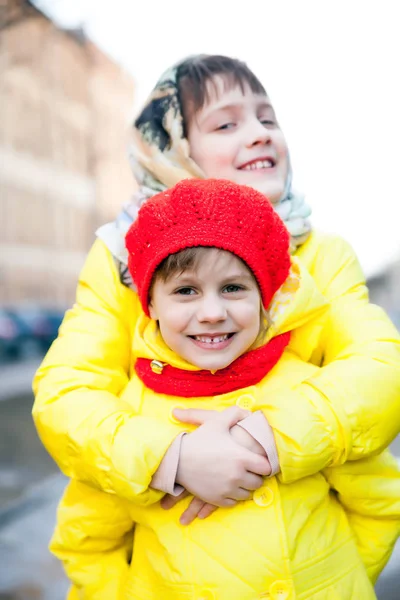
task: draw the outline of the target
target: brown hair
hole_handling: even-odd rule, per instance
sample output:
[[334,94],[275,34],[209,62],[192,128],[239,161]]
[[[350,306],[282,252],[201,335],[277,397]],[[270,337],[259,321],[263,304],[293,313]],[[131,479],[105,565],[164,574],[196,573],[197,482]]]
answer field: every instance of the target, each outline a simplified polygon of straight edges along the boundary
[[[187,270],[197,270],[198,265],[205,256],[210,247],[200,246],[192,247],[186,248],[178,252],[171,254],[164,259],[157,268],[154,274],[152,285],[157,278],[161,279],[164,283],[176,274],[181,274]],[[215,249],[221,251],[223,250]]]
[[177,76],[180,104],[184,122],[185,134],[187,136],[187,125],[190,119],[209,99],[209,87],[214,85],[213,78],[218,75],[222,76],[227,89],[239,86],[244,94],[245,87],[249,86],[252,92],[256,94],[267,95],[266,90],[259,80],[244,62],[229,57],[218,55],[201,55],[184,60],[178,67]]

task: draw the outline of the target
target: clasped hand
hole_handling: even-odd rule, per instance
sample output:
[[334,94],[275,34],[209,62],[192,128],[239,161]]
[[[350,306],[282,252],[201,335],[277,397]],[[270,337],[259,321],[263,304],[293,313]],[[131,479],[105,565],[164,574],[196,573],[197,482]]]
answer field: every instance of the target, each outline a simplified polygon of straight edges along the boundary
[[161,502],[162,507],[168,510],[190,494],[195,496],[180,518],[181,524],[189,525],[196,517],[205,519],[220,506],[234,506],[238,501],[250,499],[251,492],[261,487],[264,477],[271,473],[271,467],[263,447],[244,429],[236,424],[251,414],[238,407],[231,407],[221,412],[198,409],[174,409],[174,417],[183,423],[198,425],[197,429],[182,438],[181,450],[176,482],[186,489],[178,496],[166,495]]

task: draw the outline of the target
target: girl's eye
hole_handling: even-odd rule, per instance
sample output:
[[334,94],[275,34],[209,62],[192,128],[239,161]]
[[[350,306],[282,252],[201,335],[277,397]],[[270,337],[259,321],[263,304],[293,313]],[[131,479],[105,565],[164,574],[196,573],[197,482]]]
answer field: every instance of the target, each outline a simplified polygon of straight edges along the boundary
[[260,119],[260,121],[263,125],[270,126],[275,126],[276,124],[276,122],[274,120],[270,119]]
[[187,287],[182,287],[184,288],[179,288],[179,289],[175,291],[175,294],[187,296],[195,294],[195,290],[193,288]]
[[238,292],[243,291],[244,288],[242,286],[234,284],[230,284],[226,286],[225,287],[223,290],[224,292],[229,293],[234,293]]
[[226,130],[231,129],[235,126],[235,123],[231,122],[223,124],[222,125],[217,127],[216,130],[218,131],[222,131]]

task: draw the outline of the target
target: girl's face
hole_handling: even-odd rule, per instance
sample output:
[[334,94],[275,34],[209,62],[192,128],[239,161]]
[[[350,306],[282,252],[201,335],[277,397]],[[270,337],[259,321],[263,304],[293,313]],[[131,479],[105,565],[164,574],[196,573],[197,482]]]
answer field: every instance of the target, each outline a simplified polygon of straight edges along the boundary
[[261,319],[261,299],[259,289],[253,275],[246,265],[230,252],[209,248],[196,269],[176,273],[166,281],[156,278],[151,295],[151,303],[149,307],[151,318],[158,320],[161,334],[166,344],[181,357],[199,368],[213,371],[224,368],[248,350],[256,340],[260,331]]
[[254,94],[248,86],[244,86],[244,92],[238,87],[228,88],[222,77],[215,77],[209,87],[209,100],[190,120],[187,125],[188,137],[192,158],[203,171],[207,178],[227,179],[236,183],[250,186],[261,192],[273,202],[279,201],[284,193],[288,169],[287,145],[276,119],[275,114],[267,96]]

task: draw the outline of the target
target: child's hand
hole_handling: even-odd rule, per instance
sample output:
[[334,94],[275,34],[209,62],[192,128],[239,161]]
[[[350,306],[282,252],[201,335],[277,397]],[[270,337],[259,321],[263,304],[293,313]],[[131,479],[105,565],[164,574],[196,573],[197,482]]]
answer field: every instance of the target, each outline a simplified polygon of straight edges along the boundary
[[[182,514],[179,521],[183,525],[188,525],[193,522],[196,518],[204,519],[211,515],[218,507],[212,504],[206,502],[200,498],[194,497],[186,509]],[[230,430],[230,434],[236,442],[249,450],[262,456],[266,456],[264,448],[244,429],[238,425],[234,425]],[[166,495],[161,501],[162,507],[167,510],[173,507],[181,500],[185,498],[190,494],[185,490],[178,496]]]
[[[211,515],[218,507],[204,501],[199,498],[195,497],[191,501],[187,508],[182,514],[179,520],[182,525],[188,525],[193,522],[196,518],[204,519]],[[190,495],[188,491],[184,490],[179,496],[172,496],[168,494],[161,499],[161,506],[166,510],[172,508],[181,500]]]
[[[204,414],[200,414],[208,411],[197,411],[197,419],[188,411],[176,409],[173,414],[182,421],[200,425],[195,431],[183,437],[178,471],[176,481],[191,493],[207,503],[217,506],[234,506],[238,500],[246,500],[251,496],[250,492],[259,488],[263,482],[262,477],[270,474],[271,470],[269,463],[266,457],[249,450],[234,440],[230,432],[231,428],[247,416],[248,412],[236,407],[232,407],[220,413],[213,413],[209,421]],[[236,433],[237,437],[246,438],[240,433]]]
[[262,456],[266,457],[266,452],[262,445],[257,441],[256,441],[250,433],[239,425],[234,425],[230,430],[230,434],[236,442],[249,450]]
[[197,518],[202,519],[206,518],[216,511],[218,507],[209,503],[205,502],[199,498],[194,497],[187,508],[183,513],[180,518],[180,523],[183,525],[188,525],[193,522]]

